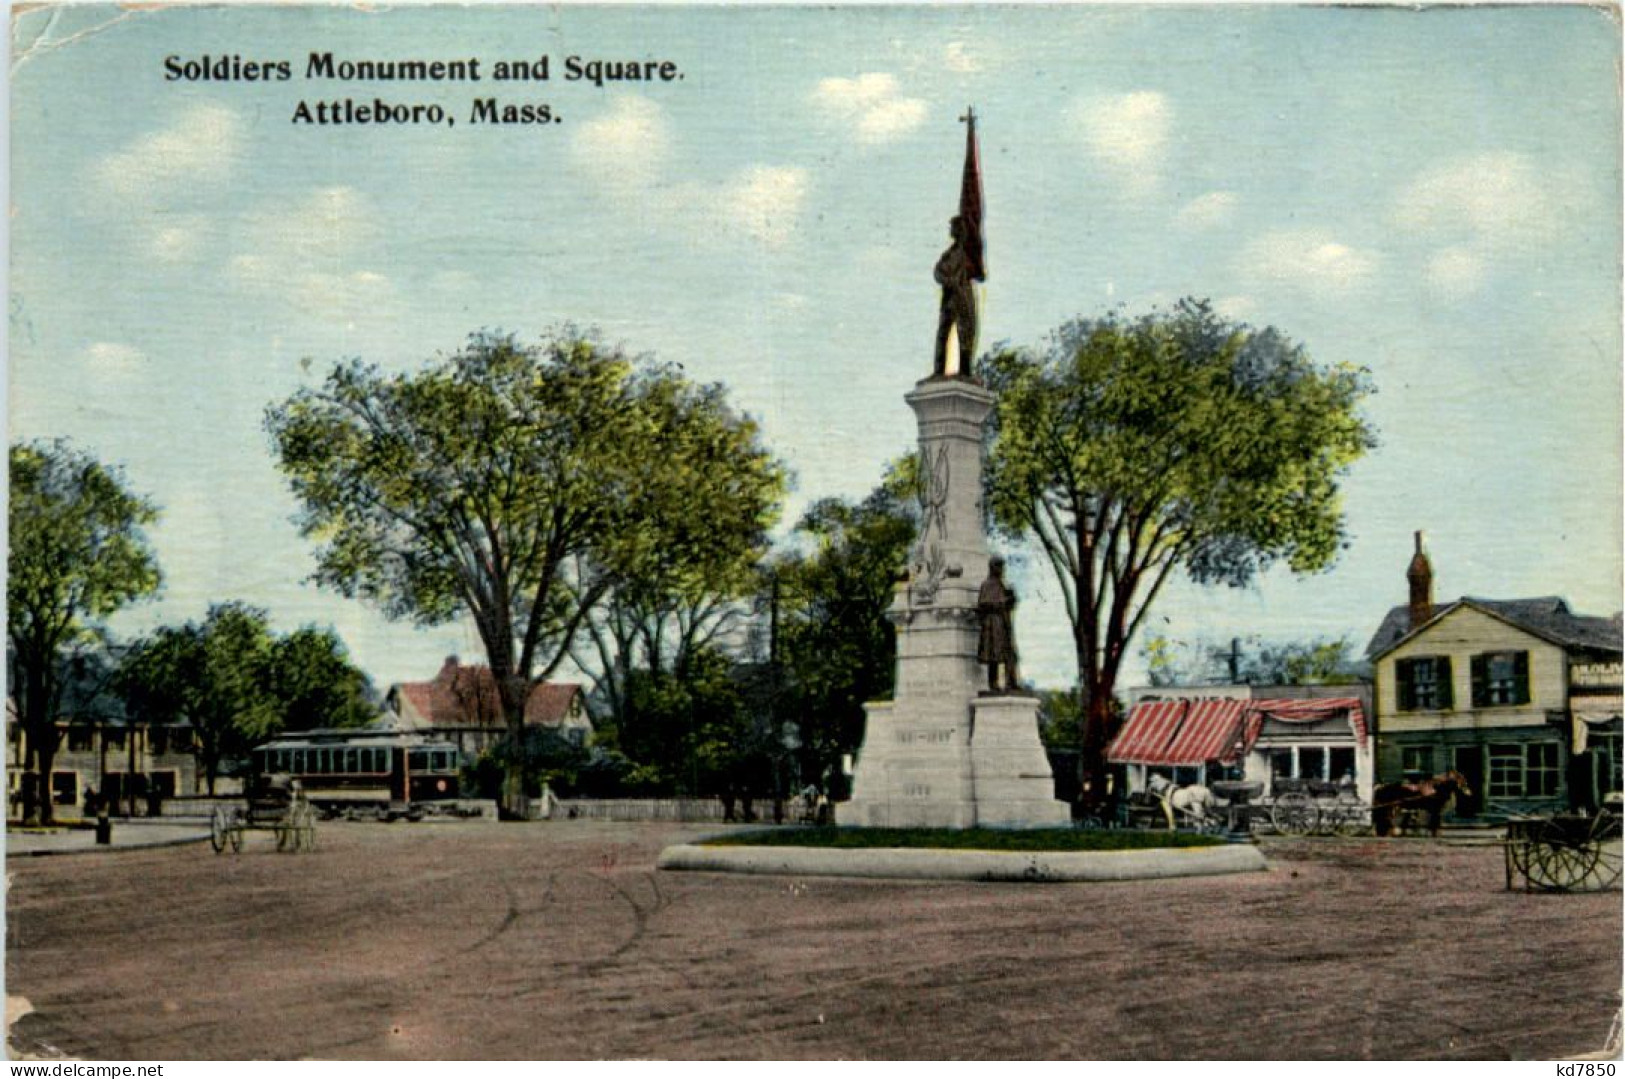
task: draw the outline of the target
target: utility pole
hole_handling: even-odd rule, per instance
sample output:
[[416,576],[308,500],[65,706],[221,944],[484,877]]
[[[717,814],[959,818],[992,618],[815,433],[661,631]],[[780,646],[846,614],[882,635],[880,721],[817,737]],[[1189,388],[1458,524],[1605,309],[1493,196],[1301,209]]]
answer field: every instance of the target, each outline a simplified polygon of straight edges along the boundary
[[1229,651],[1219,651],[1212,654],[1214,658],[1223,660],[1227,663],[1230,684],[1243,684],[1240,675],[1240,662],[1243,657],[1240,646],[1239,638],[1233,637]]

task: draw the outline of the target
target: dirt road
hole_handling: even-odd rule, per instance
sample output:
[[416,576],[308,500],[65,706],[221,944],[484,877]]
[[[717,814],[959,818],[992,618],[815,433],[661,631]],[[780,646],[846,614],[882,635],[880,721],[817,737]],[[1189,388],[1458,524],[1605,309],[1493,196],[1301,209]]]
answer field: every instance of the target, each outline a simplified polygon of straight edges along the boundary
[[92,1058],[537,1058],[720,1057],[1223,1058],[1560,1057],[1600,1049],[1621,1001],[1620,895],[1545,896],[1504,892],[1499,850],[1423,841],[1306,841],[1269,845],[1269,874],[1101,885],[973,885],[656,873],[659,847],[700,831],[675,825],[324,825],[315,855],[277,855],[261,834],[236,858],[195,847],[10,863],[6,987],[34,1007],[11,1031],[14,1047]]

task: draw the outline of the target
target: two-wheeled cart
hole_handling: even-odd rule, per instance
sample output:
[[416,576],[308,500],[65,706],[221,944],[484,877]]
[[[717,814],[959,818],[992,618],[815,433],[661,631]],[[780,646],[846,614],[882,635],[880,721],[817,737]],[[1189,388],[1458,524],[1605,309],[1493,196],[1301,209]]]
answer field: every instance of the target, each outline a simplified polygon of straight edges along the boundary
[[267,777],[248,798],[245,806],[216,806],[210,819],[210,844],[215,853],[223,853],[228,847],[234,853],[240,853],[243,848],[245,833],[251,830],[269,831],[274,834],[277,851],[293,853],[314,851],[316,842],[315,830],[316,810],[296,782],[288,782],[285,777]]
[[1544,817],[1520,817],[1507,820],[1504,846],[1506,886],[1511,891],[1520,880],[1524,891],[1564,892],[1605,890],[1620,884],[1622,871],[1621,840],[1623,823],[1619,815],[1604,807],[1593,815],[1561,814]]

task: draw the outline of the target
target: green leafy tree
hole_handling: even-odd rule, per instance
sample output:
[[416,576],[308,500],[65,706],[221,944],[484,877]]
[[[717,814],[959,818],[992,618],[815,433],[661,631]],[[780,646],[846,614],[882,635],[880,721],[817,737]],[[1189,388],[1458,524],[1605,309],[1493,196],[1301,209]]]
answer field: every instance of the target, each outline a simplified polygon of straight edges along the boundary
[[305,627],[275,641],[271,657],[272,691],[281,713],[281,726],[289,731],[363,726],[377,717],[381,706],[369,678],[351,660],[341,639],[332,630]]
[[1113,690],[1127,650],[1167,580],[1178,570],[1197,583],[1244,586],[1275,562],[1302,573],[1326,569],[1345,541],[1338,479],[1375,441],[1357,406],[1372,388],[1363,368],[1319,366],[1301,346],[1273,328],[1257,329],[1218,317],[1205,301],[1183,300],[1170,311],[1129,319],[1112,316],[1074,321],[1056,331],[1043,351],[1007,349],[994,354],[983,369],[998,394],[988,473],[989,506],[997,522],[1012,534],[1035,538],[1059,581],[1073,632],[1079,688],[1085,708],[1084,767],[1097,781],[1104,772],[1103,749],[1111,734]]
[[[268,409],[266,421],[280,465],[302,506],[301,529],[318,544],[316,580],[344,594],[373,601],[389,616],[430,625],[470,617],[499,690],[511,742],[522,749],[523,710],[530,686],[559,668],[589,613],[615,588],[705,576],[705,567],[758,546],[775,518],[784,483],[783,470],[763,447],[755,423],[731,410],[721,387],[693,385],[672,368],[641,360],[566,327],[533,347],[507,336],[476,334],[461,351],[409,374],[389,374],[355,361],[337,366],[320,387],[303,390]],[[508,763],[504,805],[511,813],[522,809],[523,765],[517,752]]]
[[1188,643],[1160,635],[1145,640],[1141,653],[1147,664],[1151,685],[1161,687],[1235,682],[1256,685],[1337,685],[1358,683],[1369,674],[1367,665],[1356,655],[1354,645],[1348,638],[1292,640],[1249,640],[1250,647],[1236,651],[1234,679],[1228,665],[1232,657],[1230,646],[1204,637]]
[[23,786],[38,793],[38,813],[47,824],[54,817],[48,786],[59,738],[64,673],[77,657],[106,643],[105,619],[118,610],[157,591],[162,577],[143,530],[158,518],[154,504],[128,490],[121,473],[62,441],[11,445],[9,456],[9,562],[7,595],[9,679],[28,747]]
[[889,468],[881,484],[859,503],[827,498],[811,505],[795,529],[803,548],[785,555],[775,567],[779,600],[777,643],[773,658],[783,682],[780,711],[794,717],[802,740],[802,775],[811,778],[833,771],[843,754],[855,752],[863,736],[864,703],[891,696],[895,676],[896,629],[886,616],[917,529],[913,459],[907,456]]
[[194,729],[199,764],[203,768],[209,793],[214,794],[222,762],[245,755],[253,745],[281,729],[284,717],[282,703],[277,695],[276,646],[265,612],[238,602],[212,605],[203,621],[160,628],[127,651],[115,680],[133,716],[152,722],[187,721]]

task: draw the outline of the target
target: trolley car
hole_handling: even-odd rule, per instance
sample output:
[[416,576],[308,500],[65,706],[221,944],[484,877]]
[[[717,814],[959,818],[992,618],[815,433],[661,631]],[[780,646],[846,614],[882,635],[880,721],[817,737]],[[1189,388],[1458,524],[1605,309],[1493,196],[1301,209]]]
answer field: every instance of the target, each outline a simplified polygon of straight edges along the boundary
[[274,739],[254,750],[254,770],[260,775],[284,775],[296,780],[308,801],[325,817],[371,818],[384,820],[419,819],[427,813],[452,811],[459,796],[461,755],[455,743],[428,740],[420,735],[384,731],[316,730]]

